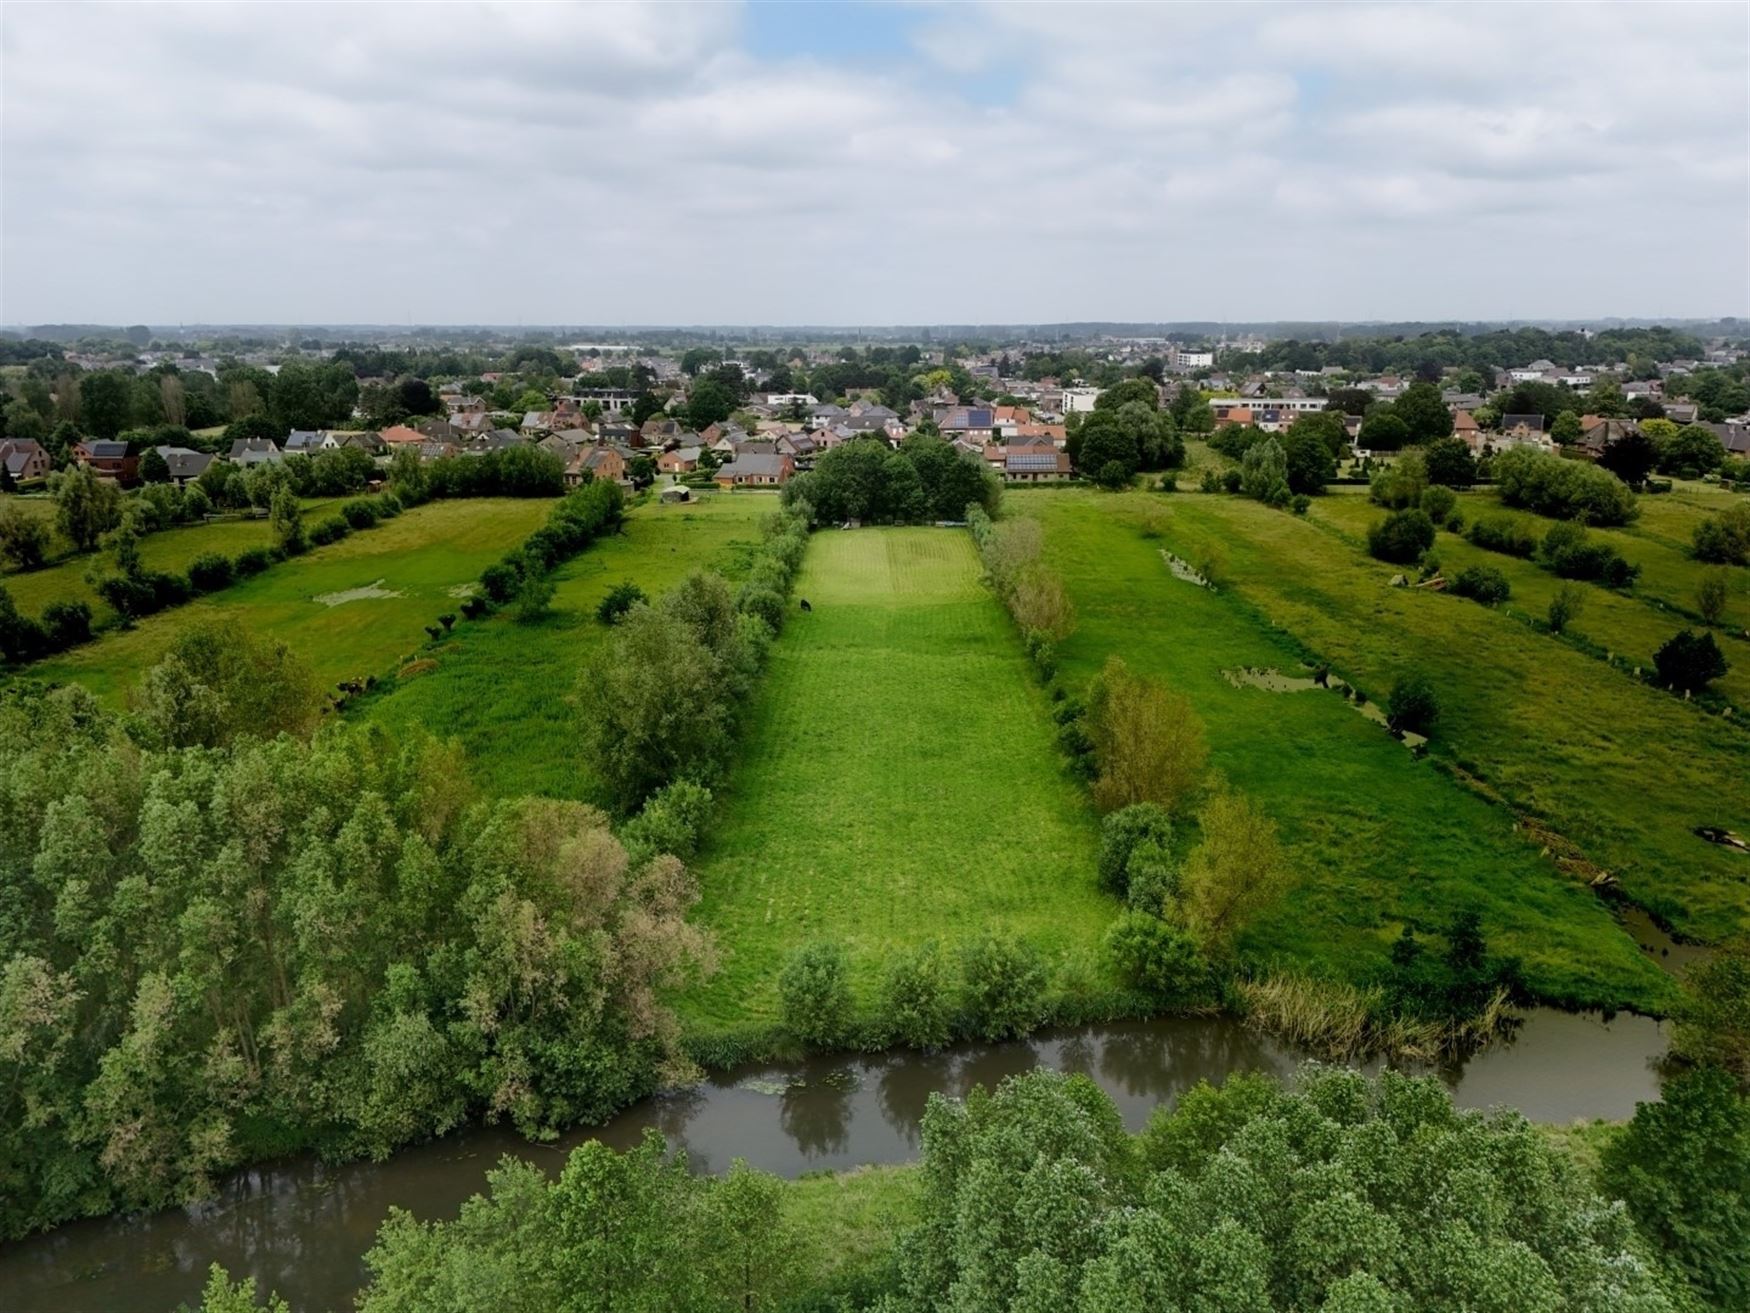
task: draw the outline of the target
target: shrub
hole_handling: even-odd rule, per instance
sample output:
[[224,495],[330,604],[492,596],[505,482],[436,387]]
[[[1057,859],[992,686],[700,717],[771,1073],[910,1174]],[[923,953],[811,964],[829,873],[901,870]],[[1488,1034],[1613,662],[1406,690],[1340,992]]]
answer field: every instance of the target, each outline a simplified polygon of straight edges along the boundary
[[533,572],[524,576],[516,595],[514,611],[515,619],[520,623],[527,624],[537,622],[548,614],[556,587],[550,575],[540,572]]
[[92,635],[92,611],[84,601],[55,600],[46,605],[42,614],[41,623],[48,645],[55,650],[63,650],[89,640]]
[[1471,524],[1466,534],[1468,541],[1481,548],[1516,557],[1527,558],[1533,555],[1539,542],[1532,526],[1520,517],[1504,515],[1490,515],[1478,519]]
[[328,545],[343,539],[351,533],[351,527],[345,519],[337,515],[322,521],[311,528],[308,534],[308,542],[314,546]]
[[1582,525],[1566,522],[1551,526],[1536,552],[1541,565],[1563,578],[1598,582],[1610,587],[1628,587],[1639,574],[1639,567],[1630,564],[1613,545],[1592,539]]
[[1170,815],[1165,808],[1149,801],[1126,806],[1110,813],[1102,821],[1098,868],[1099,882],[1103,889],[1119,897],[1125,897],[1130,885],[1132,857],[1144,845],[1158,853],[1170,852],[1173,831]]
[[961,951],[962,1009],[970,1035],[990,1042],[1026,1036],[1042,1022],[1045,1012],[1046,969],[1039,953],[1029,944],[1016,938],[986,935],[965,945]]
[[1471,566],[1459,572],[1452,584],[1452,591],[1459,596],[1469,598],[1489,606],[1493,606],[1508,599],[1511,593],[1510,583],[1503,572],[1493,567],[1483,566]]
[[842,944],[819,942],[796,949],[787,960],[777,980],[784,1024],[799,1039],[812,1047],[825,1048],[842,1041],[849,1026],[852,1002],[848,981],[848,960]]
[[1201,476],[1199,484],[1199,490],[1204,493],[1215,493],[1223,490],[1223,476],[1213,468],[1205,468]]
[[340,514],[353,530],[364,530],[372,527],[378,522],[379,516],[378,508],[370,499],[357,498],[344,503],[340,508]]
[[1569,583],[1564,583],[1550,602],[1547,611],[1547,623],[1552,633],[1562,634],[1584,609],[1584,591]]
[[1368,545],[1371,556],[1386,562],[1405,565],[1415,563],[1434,542],[1436,531],[1433,522],[1425,512],[1418,508],[1394,511],[1368,530]]
[[1240,493],[1242,486],[1242,476],[1240,471],[1231,469],[1224,472],[1221,477],[1222,488],[1229,493]]
[[764,622],[774,635],[780,631],[786,617],[787,604],[783,596],[778,592],[768,587],[755,586],[751,584],[743,584],[737,599],[737,608],[741,613],[753,616]]
[[1310,508],[1312,498],[1305,494],[1296,494],[1291,500],[1290,505],[1294,514],[1304,516]]
[[1697,559],[1708,563],[1740,566],[1750,564],[1750,504],[1737,504],[1700,523],[1693,532],[1693,552]]
[[1430,486],[1423,491],[1420,500],[1421,508],[1437,526],[1446,524],[1456,509],[1457,496],[1450,488],[1436,484]]
[[482,573],[480,581],[483,592],[493,603],[503,604],[516,595],[522,585],[522,571],[519,566],[508,561],[501,561],[486,568]]
[[243,551],[232,562],[234,574],[239,578],[261,573],[281,558],[274,548],[258,547]]
[[880,988],[880,1019],[885,1042],[927,1051],[939,1049],[952,1038],[952,1001],[945,959],[934,941],[890,957],[885,967]]
[[1730,593],[1730,581],[1728,573],[1724,568],[1716,567],[1703,572],[1696,585],[1695,595],[1697,610],[1704,623],[1716,628],[1724,616]]
[[1398,677],[1391,691],[1387,706],[1388,720],[1391,729],[1429,735],[1438,718],[1439,708],[1433,686],[1427,677],[1419,672],[1410,672]]
[[1370,498],[1377,504],[1390,509],[1402,510],[1418,506],[1428,485],[1426,464],[1420,451],[1409,451],[1375,473],[1370,482]]
[[595,617],[607,626],[612,624],[640,602],[649,602],[643,590],[628,578],[607,590],[607,595],[595,609]]
[[205,553],[192,560],[188,568],[188,579],[195,592],[208,593],[225,588],[234,580],[236,568],[232,560],[218,553]]
[[695,856],[710,815],[713,795],[710,790],[694,782],[682,780],[669,784],[652,795],[640,810],[621,830],[621,839],[635,864],[659,854],[667,853],[688,862]]
[[1654,655],[1654,663],[1662,683],[1676,690],[1693,691],[1705,688],[1712,680],[1726,673],[1729,666],[1710,632],[1698,636],[1688,629],[1684,629],[1665,642]]
[[1114,922],[1105,935],[1105,945],[1119,971],[1132,985],[1162,1004],[1182,1001],[1201,992],[1208,979],[1208,967],[1190,934],[1155,915],[1131,910]]

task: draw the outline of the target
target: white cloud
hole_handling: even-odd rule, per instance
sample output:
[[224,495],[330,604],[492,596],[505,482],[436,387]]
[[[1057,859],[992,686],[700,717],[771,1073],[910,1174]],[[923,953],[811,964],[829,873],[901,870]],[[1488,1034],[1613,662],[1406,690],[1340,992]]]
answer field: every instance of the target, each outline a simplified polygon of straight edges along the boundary
[[731,5],[260,6],[9,6],[0,12],[0,321],[881,322],[1288,317],[1397,318],[1744,313],[1750,306],[1750,18],[1741,6],[1258,6],[928,5],[882,12],[912,30],[913,54],[880,60],[823,47],[780,59],[751,52]]

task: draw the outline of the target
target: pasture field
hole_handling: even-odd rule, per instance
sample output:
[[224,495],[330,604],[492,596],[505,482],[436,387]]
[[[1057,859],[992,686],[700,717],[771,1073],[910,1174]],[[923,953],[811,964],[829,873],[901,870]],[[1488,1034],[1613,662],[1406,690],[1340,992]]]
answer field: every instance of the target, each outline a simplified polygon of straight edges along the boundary
[[[148,569],[182,573],[197,556],[213,551],[232,558],[251,548],[272,546],[274,541],[268,518],[228,518],[207,523],[170,527],[140,539],[142,561]],[[94,626],[106,626],[118,618],[84,578],[93,563],[109,569],[108,553],[101,549],[92,553],[68,554],[40,569],[28,572],[9,571],[0,582],[10,591],[21,612],[35,617],[52,601],[83,601],[92,608]],[[307,525],[331,515],[346,498],[303,499],[301,504]],[[53,519],[52,502],[34,503],[49,507],[48,518]],[[21,504],[32,505],[32,499],[24,499]],[[66,552],[65,543],[57,549]]]
[[[1617,547],[1626,559],[1642,566],[1642,575],[1629,590],[1619,591],[1581,583],[1585,606],[1570,632],[1650,670],[1654,651],[1679,629],[1704,627],[1693,611],[1695,586],[1704,567],[1683,555],[1680,549],[1632,531],[1593,529],[1592,535]],[[1513,594],[1503,609],[1507,614],[1544,619],[1550,602],[1564,581],[1532,562],[1472,546],[1462,535],[1441,530],[1434,549],[1448,580],[1469,565],[1497,567],[1510,581]],[[1750,623],[1750,570],[1727,570],[1731,592],[1722,628],[1714,632],[1732,668],[1712,686],[1734,704],[1750,710],[1750,644],[1741,635]],[[1364,554],[1367,528],[1386,514],[1363,495],[1331,495],[1316,500],[1308,516],[1315,524],[1328,525]],[[1543,532],[1556,521],[1502,506],[1492,492],[1462,494],[1458,504],[1467,524],[1483,516],[1505,513],[1519,516]],[[1656,499],[1643,496],[1643,507]]]
[[[145,669],[156,662],[183,627],[208,616],[235,617],[253,633],[283,640],[306,659],[322,684],[384,672],[424,641],[423,627],[459,605],[457,592],[544,522],[553,504],[549,499],[467,499],[429,503],[335,544],[314,549],[224,591],[146,619],[130,629],[111,631],[93,642],[27,668],[26,677],[82,683],[107,702],[120,703]],[[371,590],[373,594],[338,600],[358,590]]]
[[534,624],[520,623],[506,612],[460,627],[441,643],[432,672],[386,683],[349,713],[396,730],[420,725],[441,736],[459,738],[464,745],[477,786],[503,796],[527,794],[591,799],[595,777],[581,754],[573,694],[583,665],[608,632],[595,618],[596,607],[615,584],[630,579],[654,599],[694,568],[705,567],[738,581],[760,536],[759,520],[775,508],[775,497],[707,495],[697,503],[667,506],[651,501],[629,510],[622,533],[598,541],[555,571],[556,591],[550,614]]
[[1744,857],[1694,835],[1698,824],[1750,829],[1750,736],[1745,727],[1626,677],[1601,662],[1514,619],[1458,598],[1386,584],[1393,572],[1322,520],[1323,505],[1304,520],[1236,497],[1195,495],[1172,498],[1129,494],[1101,508],[1114,523],[1153,511],[1169,546],[1192,559],[1214,552],[1225,581],[1266,627],[1273,625],[1379,700],[1399,673],[1416,668],[1430,677],[1443,705],[1434,756],[1578,848],[1590,862],[1615,876],[1629,895],[1688,935],[1711,941],[1750,927],[1750,883]]
[[[1274,817],[1302,881],[1288,899],[1244,936],[1241,946],[1252,962],[1361,982],[1382,965],[1403,924],[1438,934],[1459,910],[1476,909],[1496,950],[1521,957],[1529,984],[1545,998],[1580,1005],[1669,1006],[1671,986],[1595,895],[1557,869],[1516,827],[1512,812],[1485,800],[1406,748],[1333,692],[1277,693],[1230,682],[1223,671],[1262,666],[1300,675],[1299,660],[1317,652],[1379,702],[1408,655],[1393,606],[1435,604],[1472,626],[1498,627],[1515,639],[1557,645],[1469,602],[1386,589],[1343,542],[1303,520],[1228,496],[1043,491],[1010,493],[1009,513],[1035,516],[1044,524],[1046,556],[1061,572],[1080,612],[1079,628],[1058,650],[1062,678],[1079,689],[1112,653],[1190,697],[1208,732],[1211,764]],[[1226,557],[1223,585],[1213,592],[1173,577],[1161,554],[1164,547],[1193,560],[1209,545]],[[1429,667],[1446,702],[1458,699],[1443,667]],[[1598,663],[1568,652],[1589,676]],[[1279,605],[1275,589],[1291,593],[1297,606]]]
[[1068,777],[1055,744],[1048,703],[1006,614],[984,585],[972,541],[963,531],[911,529],[824,530],[813,537],[795,591],[815,609],[792,615],[746,717],[741,755],[699,864],[704,898],[695,916],[717,934],[724,970],[676,1003],[695,1032],[719,1032],[775,1019],[777,976],[790,950],[820,938],[842,943],[850,955],[853,991],[867,1006],[888,953],[934,939],[948,948],[988,930],[1012,931],[1033,941],[1060,972],[1103,980],[1098,943],[1118,906],[1096,888],[1097,823],[1081,788]]

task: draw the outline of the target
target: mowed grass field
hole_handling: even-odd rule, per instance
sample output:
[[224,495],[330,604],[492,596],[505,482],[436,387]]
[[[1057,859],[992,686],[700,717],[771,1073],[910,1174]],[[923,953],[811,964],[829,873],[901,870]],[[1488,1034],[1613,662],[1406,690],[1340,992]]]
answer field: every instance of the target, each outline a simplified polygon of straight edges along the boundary
[[1630,896],[1689,935],[1712,941],[1750,928],[1750,868],[1743,856],[1693,835],[1697,825],[1720,825],[1744,833],[1750,824],[1750,732],[1741,720],[1725,719],[1627,677],[1595,658],[1505,615],[1455,597],[1387,586],[1394,569],[1371,559],[1359,545],[1334,530],[1324,517],[1346,513],[1332,497],[1303,520],[1237,497],[1195,494],[1168,498],[1132,493],[1112,504],[1107,516],[1136,516],[1153,507],[1169,546],[1189,557],[1215,552],[1226,581],[1267,627],[1275,625],[1380,700],[1400,673],[1414,668],[1429,675],[1441,700],[1442,714],[1432,751],[1452,768],[1468,772],[1512,805],[1577,846],[1587,859],[1619,879]]
[[[171,527],[141,538],[141,558],[148,569],[182,573],[196,557],[213,551],[232,558],[249,549],[273,545],[274,539],[268,518],[227,518],[209,523]],[[92,608],[94,624],[107,625],[116,619],[115,613],[104,603],[84,577],[94,564],[106,572],[112,568],[110,554],[101,549],[94,552],[66,556],[46,567],[28,572],[8,572],[1,580],[22,613],[36,617],[52,601],[82,601]],[[307,525],[329,517],[345,499],[306,499],[301,503]],[[53,519],[52,503],[23,499],[20,505],[49,507],[48,518]]]
[[463,742],[476,786],[501,797],[528,794],[594,800],[597,778],[580,749],[574,694],[582,668],[610,631],[595,619],[596,607],[614,585],[630,579],[654,599],[695,568],[711,569],[736,582],[760,538],[760,519],[776,508],[776,497],[708,494],[696,504],[665,505],[652,501],[630,509],[621,534],[598,541],[555,571],[556,592],[549,616],[528,625],[503,612],[482,621],[462,625],[435,647],[435,670],[387,683],[348,714],[398,730],[419,726]]
[[[1460,910],[1476,909],[1496,950],[1520,956],[1532,987],[1547,998],[1583,1005],[1670,1006],[1670,985],[1595,895],[1563,873],[1518,831],[1510,810],[1492,805],[1399,743],[1337,695],[1323,690],[1279,694],[1230,683],[1223,671],[1271,666],[1296,675],[1307,647],[1323,652],[1375,699],[1382,699],[1407,653],[1391,603],[1434,603],[1454,612],[1458,600],[1385,590],[1334,536],[1289,515],[1225,496],[1040,491],[1009,494],[1010,513],[1036,516],[1045,526],[1046,557],[1062,572],[1081,616],[1077,632],[1058,649],[1063,679],[1079,689],[1112,653],[1187,695],[1206,727],[1212,766],[1274,817],[1301,881],[1285,903],[1246,933],[1241,948],[1257,964],[1360,982],[1381,965],[1403,924],[1438,934]],[[1160,552],[1167,547],[1191,559],[1212,543],[1225,555],[1231,586],[1213,592],[1173,578]],[[1279,610],[1287,632],[1272,625],[1273,589],[1292,591],[1300,605]],[[1524,627],[1464,603],[1483,620],[1529,639]],[[1439,668],[1430,671],[1448,703],[1458,699]],[[1334,652],[1335,636],[1346,634],[1352,644]],[[1369,661],[1355,655],[1363,631]]]
[[1048,700],[1028,665],[1010,620],[984,586],[971,539],[962,531],[920,529],[824,530],[813,537],[795,592],[815,609],[792,615],[745,720],[743,749],[700,864],[703,899],[696,918],[717,933],[724,970],[677,1005],[692,1029],[709,1032],[768,1022],[776,1016],[776,978],[790,950],[816,939],[839,941],[850,955],[855,993],[867,1005],[887,955],[933,938],[949,948],[987,930],[1013,932],[1032,940],[1056,965],[1099,975],[1099,939],[1119,908],[1096,886],[1097,821],[1056,750]]
[[[108,702],[120,704],[144,670],[159,660],[182,628],[210,616],[235,617],[253,634],[284,640],[307,661],[323,684],[389,672],[399,659],[427,640],[422,628],[459,606],[457,592],[544,522],[553,503],[546,499],[466,499],[427,504],[332,545],[315,549],[215,595],[143,620],[131,630],[109,632],[94,642],[26,668],[24,677],[82,683]],[[328,604],[318,599],[374,586],[383,594]]]

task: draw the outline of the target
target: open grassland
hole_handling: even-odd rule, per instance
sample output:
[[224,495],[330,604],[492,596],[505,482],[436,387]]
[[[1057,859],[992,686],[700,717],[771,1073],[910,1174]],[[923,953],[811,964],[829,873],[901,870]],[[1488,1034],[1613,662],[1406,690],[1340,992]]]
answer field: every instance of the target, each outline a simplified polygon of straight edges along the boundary
[[[194,559],[208,552],[233,557],[252,548],[273,546],[274,540],[269,520],[262,518],[226,518],[207,523],[170,527],[140,539],[142,561],[148,569],[182,574]],[[22,613],[35,616],[53,601],[84,601],[92,610],[94,625],[105,626],[117,619],[113,610],[101,600],[84,576],[95,565],[106,571],[112,568],[108,552],[102,551],[64,556],[52,564],[31,572],[9,572],[2,581]],[[304,499],[302,506],[307,525],[332,515],[343,499]],[[49,518],[53,517],[52,503],[42,502],[50,507]]]
[[[1629,562],[1642,566],[1642,573],[1631,589],[1619,591],[1583,584],[1584,608],[1570,632],[1649,670],[1655,650],[1678,629],[1704,627],[1694,611],[1696,586],[1705,567],[1686,555],[1690,529],[1709,512],[1662,497],[1642,497],[1643,519],[1657,519],[1656,529],[1639,522],[1626,529],[1591,529],[1592,535],[1615,546]],[[1514,593],[1504,609],[1509,614],[1544,619],[1550,602],[1564,581],[1530,561],[1474,547],[1459,534],[1441,532],[1434,548],[1448,579],[1470,565],[1497,567],[1509,579]],[[1750,624],[1750,570],[1734,568],[1724,572],[1730,591],[1726,612],[1716,636],[1732,668],[1713,687],[1738,707],[1750,709],[1750,642],[1741,637]],[[1364,550],[1367,528],[1386,513],[1366,498],[1364,489],[1316,499],[1309,516],[1315,524],[1330,526],[1358,550]],[[1466,524],[1484,516],[1504,513],[1522,517],[1541,534],[1557,521],[1502,506],[1492,490],[1478,490],[1458,498]]]
[[596,607],[615,584],[630,579],[654,599],[695,568],[713,569],[732,580],[739,579],[760,536],[759,520],[777,506],[774,497],[708,495],[696,504],[665,506],[653,501],[629,510],[622,533],[599,541],[555,571],[556,592],[550,614],[534,624],[520,623],[507,612],[460,627],[443,642],[430,672],[388,682],[353,713],[394,730],[418,725],[464,743],[474,780],[481,789],[507,796],[530,794],[583,799],[592,798],[596,779],[581,751],[573,697],[581,668],[609,631],[596,620]]
[[1627,677],[1596,659],[1498,612],[1450,596],[1387,586],[1394,568],[1380,564],[1322,520],[1324,504],[1305,520],[1236,497],[1199,495],[1146,500],[1136,493],[1113,505],[1107,516],[1137,514],[1144,503],[1155,508],[1170,546],[1190,557],[1215,552],[1227,582],[1265,623],[1277,626],[1380,700],[1400,672],[1415,668],[1429,675],[1441,699],[1442,715],[1433,750],[1441,761],[1470,775],[1579,849],[1590,862],[1616,876],[1630,895],[1685,933],[1711,941],[1750,926],[1750,867],[1743,856],[1694,836],[1698,824],[1750,829],[1750,737],[1743,722],[1724,719]]
[[815,608],[792,616],[747,716],[744,748],[700,868],[704,894],[697,918],[717,934],[725,968],[712,982],[679,1001],[682,1015],[697,1030],[718,1031],[774,1019],[776,978],[789,951],[814,939],[838,940],[850,954],[853,988],[866,1004],[888,953],[934,938],[948,947],[988,930],[1012,931],[1033,941],[1055,965],[1097,977],[1097,942],[1118,909],[1096,887],[1097,825],[1079,787],[1066,776],[1055,747],[1048,705],[1008,619],[985,588],[969,536],[939,529],[889,529],[815,534],[795,591]]
[[[543,523],[553,504],[546,499],[470,499],[430,503],[330,546],[317,548],[217,594],[164,613],[28,668],[28,677],[82,683],[107,701],[120,702],[145,669],[157,661],[182,629],[204,617],[223,616],[238,619],[251,633],[281,639],[306,659],[323,684],[385,672],[426,639],[422,627],[458,607],[457,591]],[[322,600],[367,589],[374,593],[330,605]]]
[[[1409,658],[1399,609],[1424,604],[1529,643],[1557,646],[1471,603],[1390,589],[1343,541],[1285,513],[1226,496],[1043,492],[1011,494],[1010,513],[1034,515],[1045,524],[1046,556],[1061,570],[1080,612],[1080,628],[1058,651],[1064,679],[1079,687],[1113,654],[1190,697],[1208,732],[1212,765],[1274,816],[1302,881],[1286,902],[1247,933],[1242,946],[1252,960],[1359,982],[1380,966],[1405,921],[1420,931],[1440,931],[1461,909],[1477,910],[1497,950],[1520,956],[1532,987],[1547,997],[1579,1004],[1669,1005],[1669,985],[1594,895],[1560,872],[1515,827],[1513,815],[1461,786],[1329,691],[1276,693],[1228,682],[1224,670],[1272,666],[1293,674],[1307,649],[1327,655],[1377,701]],[[1174,578],[1160,554],[1164,546],[1194,560],[1207,545],[1218,548],[1234,585],[1213,592]],[[1586,675],[1632,685],[1587,658],[1566,654]],[[1433,666],[1443,697],[1455,702],[1444,668]],[[1451,648],[1453,636],[1442,628],[1429,646]],[[1471,639],[1450,654],[1454,662],[1485,639]],[[1270,612],[1280,592],[1297,603]]]

